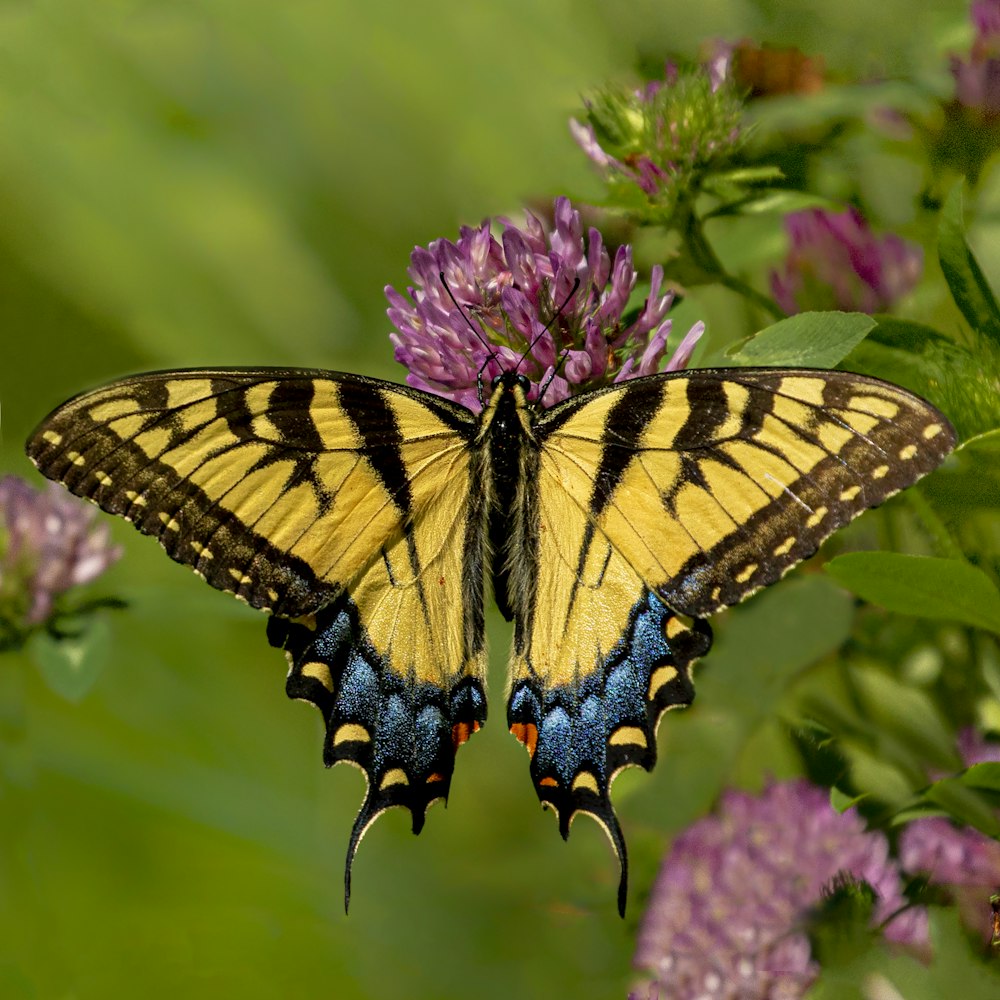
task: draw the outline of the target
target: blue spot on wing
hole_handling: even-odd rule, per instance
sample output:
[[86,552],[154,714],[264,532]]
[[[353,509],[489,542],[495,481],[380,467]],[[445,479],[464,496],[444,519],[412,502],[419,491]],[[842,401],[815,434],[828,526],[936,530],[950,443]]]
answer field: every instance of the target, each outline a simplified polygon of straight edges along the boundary
[[651,769],[656,761],[655,727],[665,708],[690,704],[694,694],[690,676],[691,663],[709,650],[712,635],[706,623],[695,620],[689,626],[647,589],[633,607],[626,630],[606,658],[572,685],[546,686],[543,679],[521,680],[512,690],[508,704],[508,724],[531,753],[530,771],[540,802],[556,811],[562,836],[568,836],[571,820],[578,811],[588,813],[604,827],[620,859],[619,909],[623,914],[627,887],[627,859],[625,843],[610,798],[610,785],[616,773],[626,765]]
[[[351,868],[359,841],[372,822],[389,807],[402,806],[411,811],[414,834],[422,829],[427,808],[433,802],[448,795],[457,747],[486,720],[486,697],[478,680],[467,676],[448,688],[417,682],[395,674],[369,643],[353,602],[344,597],[315,615],[315,627],[272,617],[268,624],[268,640],[287,651],[292,665],[285,687],[289,697],[310,701],[322,712],[326,725],[324,760],[327,766],[348,761],[362,768],[369,784],[351,834],[345,870],[345,908],[349,901]],[[309,665],[321,664],[329,670],[332,691],[318,679]]]

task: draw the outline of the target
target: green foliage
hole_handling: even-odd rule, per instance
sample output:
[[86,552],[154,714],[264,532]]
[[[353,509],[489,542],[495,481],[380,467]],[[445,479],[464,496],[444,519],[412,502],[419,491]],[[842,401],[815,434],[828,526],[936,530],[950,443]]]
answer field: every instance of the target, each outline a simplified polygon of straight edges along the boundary
[[[600,831],[581,822],[566,846],[536,804],[523,751],[504,731],[500,696],[509,631],[491,619],[491,722],[460,753],[448,810],[434,810],[419,840],[398,815],[371,831],[357,862],[351,918],[341,914],[342,852],[363,785],[346,767],[324,773],[315,711],[283,699],[283,657],[267,647],[262,618],[207,588],[122,524],[113,530],[127,551],[114,580],[129,610],[67,623],[60,639],[42,630],[0,660],[0,996],[47,997],[335,995],[339,998],[559,995],[598,999],[627,993],[639,916],[670,837],[711,808],[721,789],[805,774],[831,787],[832,800],[892,832],[914,816],[943,815],[997,836],[998,766],[962,768],[953,737],[964,726],[1000,729],[1000,312],[996,306],[999,178],[980,134],[965,191],[941,145],[969,134],[961,116],[940,117],[950,85],[946,55],[968,44],[965,0],[914,13],[910,0],[793,7],[773,2],[450,5],[439,13],[414,4],[93,4],[59,1],[0,10],[0,323],[6,334],[1,386],[4,469],[30,475],[20,443],[51,404],[128,370],[213,364],[314,365],[394,378],[382,286],[403,287],[409,249],[469,223],[571,190],[619,211],[603,231],[683,286],[674,330],[705,318],[704,363],[838,365],[903,383],[944,409],[965,443],[941,470],[829,542],[825,574],[811,566],[714,621],[716,648],[697,671],[697,704],[663,721],[656,772],[623,774],[614,790],[631,843],[634,891],[625,923],[613,913],[613,866]],[[751,101],[748,138],[732,161],[703,163],[668,227],[640,226],[628,211],[644,205],[641,191],[608,198],[568,135],[565,119],[604,79],[631,80],[637,49],[658,72],[667,56],[695,61],[702,41],[746,37],[826,56],[833,83],[818,93]],[[768,284],[786,249],[777,213],[848,206],[925,248],[924,278],[889,314],[805,313],[783,319]],[[991,1000],[1000,993],[1000,973],[954,905],[930,907],[932,961],[888,950],[855,914],[832,905],[817,916],[830,962],[809,995],[824,1000],[892,989],[911,1000]]]
[[861,313],[804,312],[780,321],[759,332],[730,356],[730,362],[740,366],[765,365],[792,367],[833,368],[875,328],[876,322],[872,317]]
[[965,238],[962,188],[957,184],[946,201],[941,214],[938,242],[939,260],[953,297],[971,329],[989,338],[996,345],[1000,345],[1000,308]]
[[57,637],[48,631],[37,631],[28,640],[27,651],[38,667],[39,671],[54,693],[75,702],[83,698],[96,681],[107,661],[112,638],[110,627],[105,619],[93,616],[63,623],[70,631]]
[[1000,633],[1000,592],[990,578],[980,570],[962,561],[886,552],[859,552],[840,556],[826,564],[826,570],[839,582],[862,598],[894,612],[955,621]]

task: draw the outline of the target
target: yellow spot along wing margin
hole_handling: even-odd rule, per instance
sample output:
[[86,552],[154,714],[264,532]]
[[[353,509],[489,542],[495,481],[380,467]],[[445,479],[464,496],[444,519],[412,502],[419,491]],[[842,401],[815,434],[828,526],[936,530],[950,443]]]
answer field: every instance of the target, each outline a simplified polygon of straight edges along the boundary
[[408,807],[419,830],[428,803],[447,795],[456,747],[485,720],[482,565],[466,555],[482,549],[481,491],[470,491],[470,452],[477,420],[465,409],[416,390],[348,374],[288,369],[168,371],[137,376],[76,397],[46,418],[29,441],[28,454],[43,473],[158,539],[171,557],[192,567],[212,585],[275,613],[268,626],[272,644],[286,647],[291,663],[288,694],[316,703],[327,721],[326,762],[353,762],[365,772],[369,788],[352,836],[347,867],[365,830],[379,813],[394,804]]
[[538,577],[515,642],[508,716],[513,730],[530,750],[532,775],[539,798],[557,811],[564,836],[576,812],[592,814],[608,833],[623,865],[619,901],[623,906],[627,873],[624,844],[609,797],[610,782],[622,767],[637,764],[650,769],[655,761],[655,726],[663,710],[691,701],[690,664],[709,649],[710,631],[698,618],[741,600],[813,553],[828,534],[936,467],[955,443],[946,418],[923,400],[884,382],[847,373],[804,370],[698,370],[641,379],[567,401],[540,416],[535,427],[540,447],[536,524]]
[[588,480],[594,487],[583,506],[588,520],[647,584],[678,613],[701,617],[735,604],[812,554],[829,534],[934,469],[955,445],[954,433],[943,414],[917,396],[880,380],[844,372],[785,369],[705,369],[638,379],[599,393],[564,418],[558,407],[538,423],[555,478],[570,485],[566,492],[576,500]]

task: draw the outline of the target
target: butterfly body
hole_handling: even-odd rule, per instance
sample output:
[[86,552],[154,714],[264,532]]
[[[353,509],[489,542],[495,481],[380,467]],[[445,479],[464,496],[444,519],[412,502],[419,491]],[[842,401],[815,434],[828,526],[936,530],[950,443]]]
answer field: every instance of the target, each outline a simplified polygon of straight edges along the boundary
[[486,720],[485,599],[491,585],[500,612],[514,624],[507,706],[508,726],[530,753],[530,774],[540,801],[556,811],[563,836],[579,812],[598,820],[622,862],[618,907],[625,908],[626,848],[609,796],[613,778],[624,766],[654,766],[656,725],[664,710],[692,701],[691,666],[711,645],[706,616],[775,581],[838,527],[933,469],[955,444],[952,429],[936,409],[894,385],[847,373],[773,369],[709,369],[644,377],[574,396],[548,409],[529,399],[527,380],[513,371],[495,378],[481,414],[419,390],[345,373],[272,369],[157,372],[121,381],[71,400],[45,420],[29,442],[28,452],[44,474],[132,522],[212,584],[272,613],[267,634],[289,657],[288,694],[315,703],[325,719],[324,762],[356,764],[369,786],[350,839],[346,879],[361,836],[385,809],[403,805],[420,831],[428,805],[448,793],[457,748]]

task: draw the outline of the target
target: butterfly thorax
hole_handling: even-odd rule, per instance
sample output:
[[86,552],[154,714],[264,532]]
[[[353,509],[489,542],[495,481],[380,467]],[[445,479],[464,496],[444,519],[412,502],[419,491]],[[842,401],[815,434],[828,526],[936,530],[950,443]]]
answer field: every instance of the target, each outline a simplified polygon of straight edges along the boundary
[[491,398],[482,416],[478,441],[482,448],[488,494],[488,536],[493,556],[492,571],[495,600],[506,620],[513,619],[518,602],[512,589],[513,554],[525,552],[518,540],[523,539],[526,517],[524,483],[533,481],[537,463],[537,446],[532,428],[531,412],[527,398],[528,380],[515,372],[506,372],[494,379]]

